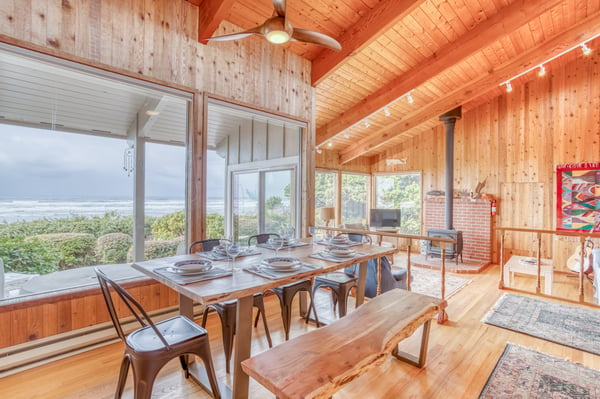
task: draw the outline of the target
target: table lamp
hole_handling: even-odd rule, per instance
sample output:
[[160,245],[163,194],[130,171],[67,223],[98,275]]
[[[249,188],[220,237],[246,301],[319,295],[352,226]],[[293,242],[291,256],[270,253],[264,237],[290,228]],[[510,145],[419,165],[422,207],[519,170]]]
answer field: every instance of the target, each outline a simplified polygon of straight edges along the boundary
[[335,219],[335,211],[334,207],[321,207],[320,210],[320,219],[325,222],[325,226],[328,226],[330,220]]

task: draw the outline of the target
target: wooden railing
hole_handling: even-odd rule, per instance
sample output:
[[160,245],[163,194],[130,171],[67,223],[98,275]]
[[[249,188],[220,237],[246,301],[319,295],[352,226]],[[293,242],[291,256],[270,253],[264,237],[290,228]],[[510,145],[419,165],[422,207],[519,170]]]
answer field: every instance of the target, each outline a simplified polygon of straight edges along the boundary
[[[504,257],[505,247],[505,232],[530,233],[535,234],[537,243],[536,254],[537,268],[535,294],[541,295],[541,269],[542,265],[541,258],[541,244],[543,235],[578,237],[581,247],[581,254],[585,254],[585,240],[588,238],[600,238],[600,233],[578,232],[551,230],[504,227],[497,227],[496,229],[500,238],[500,257],[499,261],[500,267],[500,272],[499,289],[505,289],[504,282],[504,270],[505,264]],[[579,283],[578,294],[579,302],[584,303],[584,256],[581,256],[580,266],[578,276]],[[595,278],[600,278],[600,276],[595,276]]]
[[[374,236],[379,236],[378,245],[381,245],[382,237],[401,238],[407,240],[407,259],[406,263],[407,277],[407,290],[411,291],[411,250],[414,241],[429,241],[437,243],[441,250],[441,266],[440,270],[441,276],[441,301],[445,304],[445,282],[446,268],[445,263],[446,249],[456,243],[456,240],[450,238],[425,236],[374,230],[351,229],[320,226],[315,227],[320,230],[329,231],[340,233],[360,234]],[[447,320],[447,314],[445,310],[445,305],[439,309],[438,323],[442,323]],[[377,281],[378,283],[377,294],[381,294],[381,276],[378,267],[377,272]]]

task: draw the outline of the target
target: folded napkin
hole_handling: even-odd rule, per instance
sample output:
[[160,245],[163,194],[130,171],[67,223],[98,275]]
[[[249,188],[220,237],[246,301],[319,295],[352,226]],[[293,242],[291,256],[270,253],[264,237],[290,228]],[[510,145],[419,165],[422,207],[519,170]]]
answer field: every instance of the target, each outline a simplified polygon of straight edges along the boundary
[[308,256],[310,257],[319,259],[329,261],[340,263],[348,261],[366,255],[363,253],[355,253],[353,256],[349,257],[337,257],[330,254],[324,251],[322,252],[314,253]]
[[183,274],[176,271],[170,267],[163,267],[152,270],[156,273],[159,274],[168,279],[178,284],[187,284],[218,278],[224,277],[232,275],[232,271],[223,269],[218,267],[215,267],[208,271],[196,274]]
[[292,270],[277,270],[270,268],[265,267],[260,264],[254,265],[248,267],[243,269],[243,270],[260,276],[265,278],[272,279],[278,279],[287,277],[302,273],[313,270],[321,269],[321,266],[314,265],[306,263],[302,263],[302,265],[300,268]]

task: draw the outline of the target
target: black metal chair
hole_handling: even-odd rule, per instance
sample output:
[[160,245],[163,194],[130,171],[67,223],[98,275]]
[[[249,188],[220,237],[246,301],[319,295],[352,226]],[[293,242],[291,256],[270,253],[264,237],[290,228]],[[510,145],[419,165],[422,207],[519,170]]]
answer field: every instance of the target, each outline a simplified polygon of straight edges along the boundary
[[[218,314],[221,322],[223,345],[226,361],[226,372],[230,373],[230,363],[233,347],[233,342],[236,329],[236,323],[237,301],[220,302],[215,304],[207,305],[204,309],[202,320],[202,327],[206,327],[208,313],[211,308]],[[263,296],[263,293],[253,295],[253,306],[258,309],[254,325],[256,328],[258,323],[258,318],[262,315],[263,324],[269,347],[272,347],[272,342],[266,318]],[[221,243],[223,239],[208,239],[193,242],[188,249],[191,254],[193,247],[199,244],[203,252],[210,251]]]
[[254,245],[252,241],[256,241],[256,244],[263,244],[268,242],[270,238],[280,238],[280,235],[275,233],[263,233],[255,235],[249,237],[248,240],[248,246],[250,246]]
[[[130,364],[133,371],[134,383],[134,399],[150,399],[155,378],[162,367],[173,358],[179,357],[186,379],[190,375],[185,355],[192,354],[201,358],[204,364],[212,393],[214,398],[220,398],[220,393],[216,378],[210,350],[208,335],[206,330],[184,316],[176,316],[160,322],[154,323],[139,303],[124,289],[105,275],[99,268],[95,270],[110,317],[119,337],[126,344],[121,366],[115,397],[119,399],[122,395]],[[142,327],[125,336],[111,292],[111,287]]]
[[[347,311],[347,303],[348,297],[352,289],[357,287],[358,283],[358,277],[356,264],[343,270],[324,274],[316,277],[313,287],[313,297],[318,289],[323,287],[330,288],[335,311],[336,305],[338,308],[338,313],[340,318],[346,315]],[[359,242],[366,242],[372,245],[372,240],[369,235],[355,234],[348,234],[342,233],[337,236],[347,236],[350,241]]]

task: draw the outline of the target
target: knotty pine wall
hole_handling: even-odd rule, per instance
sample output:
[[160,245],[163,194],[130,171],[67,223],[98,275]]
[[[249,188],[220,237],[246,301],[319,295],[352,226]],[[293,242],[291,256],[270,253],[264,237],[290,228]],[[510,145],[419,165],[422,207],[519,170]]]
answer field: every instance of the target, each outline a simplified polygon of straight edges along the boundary
[[[69,60],[130,76],[175,87],[195,93],[193,132],[191,146],[194,150],[192,168],[192,239],[199,238],[203,229],[201,213],[198,206],[203,201],[202,127],[206,94],[305,121],[312,121],[314,90],[310,84],[310,63],[282,47],[274,46],[259,38],[248,38],[243,41],[212,43],[206,46],[197,42],[198,7],[183,0],[0,0],[0,41]],[[98,290],[81,296],[66,296],[14,305],[0,305],[0,347],[11,346],[98,323],[107,320],[106,315],[100,316]],[[143,303],[152,309],[176,304],[176,297],[154,283],[144,289],[152,291],[145,296],[156,299]],[[314,128],[309,124],[304,144],[314,143]],[[225,22],[219,29],[219,33],[229,33],[237,29]],[[312,168],[312,152],[305,152],[305,169]],[[309,177],[307,187],[311,187]],[[309,209],[306,214],[313,215]]]
[[[483,192],[493,195],[498,200],[498,214],[494,218],[494,226],[555,229],[556,183],[555,168],[557,164],[600,161],[600,57],[597,49],[590,57],[579,56],[562,66],[549,65],[546,77],[537,79],[534,71],[528,82],[513,84],[513,93],[505,93],[475,108],[466,111],[457,123],[455,133],[454,187],[456,191],[474,191],[477,184],[487,178],[487,184]],[[439,126],[419,136],[387,150],[384,154],[372,158],[372,172],[391,171],[384,163],[387,158],[408,158],[408,164],[394,167],[393,171],[408,171],[421,170],[423,174],[423,192],[445,189],[445,131],[441,121]],[[542,256],[555,259],[555,267],[561,269],[577,244],[574,239],[543,236]],[[534,255],[536,246],[533,234],[506,235],[506,247],[510,253]],[[499,240],[494,236],[494,262],[498,261]]]

